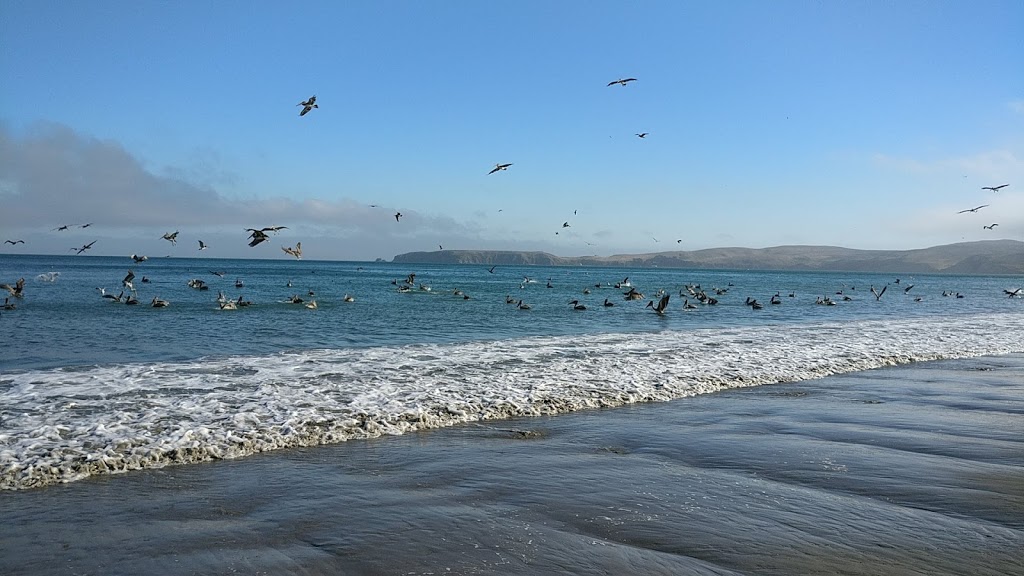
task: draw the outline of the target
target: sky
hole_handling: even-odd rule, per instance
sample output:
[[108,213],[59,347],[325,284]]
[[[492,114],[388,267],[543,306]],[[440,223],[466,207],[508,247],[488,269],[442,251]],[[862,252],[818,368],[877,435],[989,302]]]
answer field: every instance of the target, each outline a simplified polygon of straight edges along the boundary
[[[0,245],[0,253],[64,254],[95,240],[88,255],[196,256],[202,239],[209,257],[292,258],[279,249],[300,242],[306,259],[365,260],[438,249],[541,250],[560,256],[607,255],[738,246],[829,245],[863,249],[912,249],[965,241],[1024,238],[1024,4],[1018,0],[965,1],[829,2],[814,0],[695,2],[537,1],[207,2],[3,0],[0,11],[0,238],[26,242]],[[256,247],[249,247],[246,228],[288,227]],[[320,107],[300,117],[298,104],[314,94]],[[498,163],[512,163],[507,170],[487,174]],[[160,236],[178,230],[175,246]],[[624,86],[607,84],[621,78],[637,78]]]

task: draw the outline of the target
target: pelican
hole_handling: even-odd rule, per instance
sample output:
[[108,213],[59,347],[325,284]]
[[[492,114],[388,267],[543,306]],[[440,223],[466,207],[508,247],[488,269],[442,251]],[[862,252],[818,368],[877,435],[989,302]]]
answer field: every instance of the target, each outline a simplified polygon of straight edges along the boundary
[[660,315],[663,315],[668,306],[670,298],[670,294],[666,294],[659,299],[659,303],[655,306],[653,301],[649,301],[648,305],[645,307],[653,308],[656,313]]
[[781,304],[779,293],[775,293],[770,300],[770,304],[777,305]]
[[249,244],[250,247],[254,247],[262,242],[267,241],[269,238],[267,234],[263,230],[259,230],[251,228],[245,229],[251,232],[249,237],[251,240]]
[[69,225],[63,225],[59,227],[52,230],[56,231],[64,231],[69,229]]
[[569,302],[569,304],[573,305],[573,309],[579,311],[586,310],[586,306],[582,304],[580,304],[578,300],[574,300]]
[[16,240],[11,240],[7,239],[9,240],[5,240],[5,244],[17,245],[18,244],[24,244],[25,242],[26,241],[20,239]]
[[886,290],[887,286],[888,285],[884,286],[883,287],[881,291],[876,291],[876,290],[873,285],[870,288],[870,292],[876,297],[876,301],[879,301],[882,296]]
[[42,273],[36,276],[36,280],[43,282],[53,283],[57,280],[60,275],[60,272],[52,271],[50,272]]
[[608,87],[618,84],[622,86],[626,86],[630,82],[637,81],[637,78],[629,78],[621,79],[612,81],[607,84]]
[[12,310],[16,309],[16,305],[12,303],[9,302],[9,297],[5,297],[3,308],[5,310]]
[[394,216],[396,220],[396,222],[400,222],[400,218],[404,215],[400,212],[396,212]]
[[236,288],[242,288],[244,287],[244,283],[241,280],[241,279],[236,278],[235,285]]
[[170,304],[168,301],[161,299],[157,297],[154,297],[150,305],[155,308],[161,308],[166,307]]
[[998,226],[998,223],[993,223],[993,224],[985,226],[986,225],[983,225],[983,229],[993,230],[995,228],[994,227]]
[[615,305],[606,298],[604,301],[603,305],[606,307],[612,307]]
[[221,271],[210,271],[210,273],[221,278],[225,276],[225,272]]
[[488,270],[492,275],[494,272],[495,266],[493,266]]
[[982,187],[983,190],[990,190],[994,192],[998,192],[1001,189],[1008,186],[1008,184],[1002,184],[1004,185],[994,186],[990,186]]
[[532,309],[530,305],[526,304],[521,300],[519,300],[517,304],[517,308],[521,310],[527,310]]
[[140,263],[145,261],[148,260],[148,257],[143,255],[141,256],[134,254],[130,256],[135,263]]
[[911,284],[904,288],[904,292],[906,293],[910,293],[909,292],[914,286],[915,285]]
[[286,247],[282,247],[282,250],[286,253],[291,255],[300,260],[302,256],[301,242],[297,242],[295,248]]
[[199,244],[198,250],[200,251],[204,250],[208,247],[203,240],[198,240],[198,246]]
[[133,280],[135,276],[134,272],[131,270],[129,270],[126,276],[123,278],[122,283],[123,287],[127,288],[130,292],[135,292],[133,284]]
[[125,298],[125,304],[128,305],[136,305],[138,304],[138,300],[134,295],[130,294]]
[[84,245],[80,248],[71,248],[71,250],[77,250],[76,255],[82,253],[91,248],[93,244],[95,244],[96,240],[94,240],[94,241]]
[[24,276],[16,282],[14,287],[7,284],[0,284],[0,289],[4,289],[8,291],[11,295],[19,298],[23,297],[23,289],[25,281]]
[[515,299],[513,299],[510,295],[506,295],[506,301],[505,299],[506,304],[515,304],[517,303]]
[[504,171],[508,169],[508,167],[514,164],[510,163],[504,163],[506,164],[497,163],[495,166],[488,174],[492,174],[499,171]]
[[304,107],[300,113],[300,117],[306,114],[314,108],[318,108],[318,105],[316,103],[316,96],[314,95],[307,100],[300,103],[296,105]]
[[91,226],[92,225],[91,221],[90,223],[87,223],[79,226],[82,228],[87,228]]
[[101,297],[112,300],[114,302],[120,303],[123,297],[124,293],[123,289],[117,296],[111,294],[107,294],[101,288]]
[[644,133],[636,133],[636,135],[637,137],[642,139],[646,137],[649,134],[646,132],[642,132]]
[[570,227],[570,224],[566,221],[562,223],[562,228],[566,228]]
[[345,294],[343,298],[343,301],[346,302],[354,302],[355,300],[355,298],[354,297],[347,294]]
[[165,233],[161,238],[169,241],[172,245],[176,245],[176,240],[179,232],[177,231],[171,233]]
[[318,307],[317,303],[315,300],[311,300],[311,301],[305,304],[305,307],[309,309],[317,309]]
[[958,214],[969,212],[976,212],[982,208],[989,206],[990,205],[981,205],[976,207],[959,211]]
[[237,303],[232,300],[225,300],[218,303],[220,310],[237,310]]
[[1004,289],[1004,293],[1007,294],[1009,298],[1013,298],[1019,296],[1024,288],[1018,288],[1012,291],[1007,289]]
[[624,293],[624,300],[642,300],[645,296],[634,288],[630,288],[628,292]]

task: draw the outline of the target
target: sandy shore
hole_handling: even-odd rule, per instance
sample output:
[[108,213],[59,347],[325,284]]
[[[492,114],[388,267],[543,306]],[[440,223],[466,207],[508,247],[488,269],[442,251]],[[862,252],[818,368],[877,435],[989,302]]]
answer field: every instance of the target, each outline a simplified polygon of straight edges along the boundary
[[477,425],[307,449],[282,451],[244,459],[103,477],[37,490],[0,493],[0,574],[642,574],[1024,574],[1024,354],[919,364],[618,409]]

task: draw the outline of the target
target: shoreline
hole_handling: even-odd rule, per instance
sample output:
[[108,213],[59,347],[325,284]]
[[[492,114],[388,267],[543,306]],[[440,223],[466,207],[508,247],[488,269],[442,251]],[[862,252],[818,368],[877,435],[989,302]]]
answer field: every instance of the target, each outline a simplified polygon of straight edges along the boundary
[[0,493],[7,521],[0,525],[0,571],[6,574],[137,573],[472,574],[610,573],[905,574],[1001,574],[1024,571],[1024,446],[1018,432],[1024,386],[1024,354],[909,364],[798,382],[732,390],[671,401],[460,426],[331,445],[275,451],[245,458],[103,476],[35,490]]

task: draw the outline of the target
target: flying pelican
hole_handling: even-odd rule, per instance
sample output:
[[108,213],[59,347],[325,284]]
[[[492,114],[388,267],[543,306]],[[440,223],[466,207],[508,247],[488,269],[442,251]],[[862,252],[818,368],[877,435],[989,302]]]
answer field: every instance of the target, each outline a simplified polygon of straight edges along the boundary
[[162,239],[169,241],[172,245],[176,245],[176,241],[178,234],[178,230],[173,233],[166,233],[162,235]]
[[510,163],[504,163],[506,164],[497,163],[495,166],[488,174],[492,174],[496,172],[501,171],[507,170],[507,168],[514,164]]
[[134,254],[130,256],[135,263],[140,263],[145,261],[148,260],[148,257],[143,255],[141,256]]
[[566,228],[570,227],[570,224],[566,221],[562,223],[562,228]]
[[958,212],[958,214],[962,213],[971,212],[976,212],[982,208],[989,206],[990,205],[981,205],[974,208],[962,210]]
[[12,240],[14,241],[7,239],[9,240],[5,240],[5,244],[7,244],[16,245],[20,243],[24,245],[25,241],[20,239],[18,240]]
[[636,133],[635,135],[640,138],[644,138],[649,134],[646,132],[642,132],[644,133]]
[[656,313],[660,315],[663,315],[668,306],[670,298],[670,294],[666,294],[659,299],[659,303],[655,307],[653,300],[649,302],[646,307],[653,308]]
[[262,242],[267,241],[269,238],[267,234],[263,230],[259,230],[251,228],[245,229],[251,232],[249,237],[251,240],[249,244],[250,247],[254,247]]
[[630,82],[637,81],[637,78],[627,78],[623,79],[620,79],[612,81],[607,84],[609,87],[617,84],[625,86]]
[[314,108],[318,108],[318,105],[316,103],[316,96],[314,95],[307,100],[300,103],[296,105],[304,107],[300,113],[300,117],[306,114]]
[[23,289],[25,281],[24,276],[16,282],[14,287],[7,284],[0,284],[0,289],[7,290],[11,295],[19,298],[23,297]]
[[87,223],[79,226],[82,228],[87,228],[91,226],[93,224],[91,223]]
[[574,300],[569,302],[569,304],[573,305],[573,309],[579,311],[586,310],[586,306],[582,304],[580,304],[578,300]]
[[81,248],[72,248],[69,250],[77,250],[76,254],[80,254],[91,248],[93,244],[95,244],[96,240],[94,240],[94,241],[88,244],[83,245]]
[[993,228],[999,225],[997,223],[993,223],[993,224],[986,226],[983,225],[983,229],[993,230]]
[[883,287],[881,291],[876,291],[876,290],[873,285],[870,288],[870,292],[875,295],[876,299],[876,301],[879,301],[881,297],[884,293],[886,291],[887,285]]
[[56,231],[64,231],[69,229],[69,225],[63,225],[56,228],[52,230]]
[[200,251],[204,250],[208,247],[203,240],[198,240],[198,246],[199,244],[198,250]]
[[294,248],[286,247],[282,247],[282,250],[286,253],[291,255],[297,258],[297,259],[301,259],[302,255],[301,242],[297,242],[296,246]]
[[1008,184],[1003,184],[1003,185],[988,187],[982,187],[983,190],[990,190],[994,192],[998,192],[1000,189],[1008,186]]
[[404,215],[400,212],[396,212],[396,213],[394,216],[396,220],[396,222],[400,222],[400,218]]

